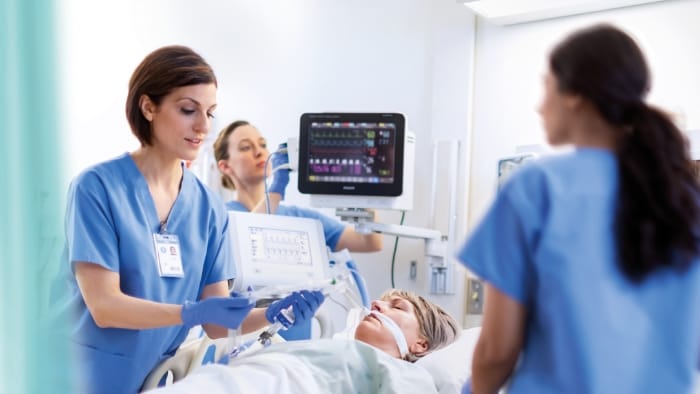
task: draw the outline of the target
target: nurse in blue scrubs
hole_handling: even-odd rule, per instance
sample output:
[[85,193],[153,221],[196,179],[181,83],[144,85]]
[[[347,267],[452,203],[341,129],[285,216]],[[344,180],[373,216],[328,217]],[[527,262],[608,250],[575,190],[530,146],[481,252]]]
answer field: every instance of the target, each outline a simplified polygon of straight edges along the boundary
[[552,49],[544,82],[544,97],[538,110],[550,145],[573,145],[573,152],[543,158],[522,167],[505,183],[481,223],[475,228],[458,257],[466,267],[485,281],[486,296],[482,330],[473,357],[471,385],[462,392],[495,393],[510,378],[508,393],[692,393],[700,349],[700,228],[699,187],[692,168],[687,141],[668,115],[644,101],[650,86],[649,70],[640,48],[630,36],[611,25],[597,25],[574,32]]
[[[231,123],[220,132],[214,145],[214,153],[217,165],[222,175],[221,182],[224,187],[236,191],[237,199],[226,204],[229,210],[247,212],[266,213],[265,188],[265,165],[270,154],[266,140],[256,128],[248,122],[239,120]],[[382,250],[383,240],[381,233],[362,234],[355,231],[353,227],[311,209],[289,205],[281,204],[289,181],[289,170],[274,171],[272,183],[268,186],[270,210],[271,214],[318,219],[322,224],[327,246],[333,251],[347,249],[352,252],[373,252]],[[302,339],[310,337],[310,321],[308,327],[302,327],[282,333],[288,339]],[[273,169],[289,162],[286,154],[275,154],[270,160]],[[267,173],[271,172],[269,167]]]
[[182,163],[195,159],[208,132],[216,105],[217,81],[211,67],[197,54],[187,47],[171,46],[157,49],[146,57],[131,75],[125,112],[133,133],[141,144],[140,148],[84,170],[70,185],[67,201],[66,224],[66,244],[61,276],[55,285],[66,297],[52,299],[54,312],[69,314],[75,323],[68,334],[76,350],[76,392],[97,393],[133,393],[138,391],[149,372],[160,362],[175,352],[193,326],[202,325],[208,336],[215,338],[227,336],[228,330],[241,327],[245,333],[268,324],[283,307],[293,306],[297,324],[305,324],[323,300],[322,293],[305,291],[295,293],[265,309],[255,309],[248,298],[229,294],[227,281],[235,277],[227,231],[229,223],[225,206],[218,196],[199,181]]
[[[214,153],[218,168],[222,174],[221,182],[224,187],[236,191],[236,200],[230,201],[226,204],[229,209],[236,211],[266,213],[264,176],[265,164],[270,154],[266,140],[256,128],[246,121],[239,120],[230,124],[220,132],[214,146]],[[289,181],[289,170],[274,171],[272,182],[268,189],[270,207],[269,212],[280,215],[318,219],[323,225],[327,246],[334,251],[346,249],[352,252],[374,252],[382,250],[382,234],[363,234],[356,232],[353,227],[311,209],[281,204]],[[273,169],[288,162],[288,158],[286,154],[275,154],[271,160]],[[268,169],[268,175],[272,172]]]

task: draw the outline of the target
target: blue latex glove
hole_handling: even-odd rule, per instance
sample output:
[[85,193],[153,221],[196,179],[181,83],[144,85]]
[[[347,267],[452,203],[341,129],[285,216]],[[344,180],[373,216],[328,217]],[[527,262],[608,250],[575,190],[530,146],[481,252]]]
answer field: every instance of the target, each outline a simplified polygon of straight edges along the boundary
[[186,327],[192,327],[198,325],[211,323],[231,329],[237,329],[253,307],[254,303],[251,299],[237,294],[233,294],[229,297],[213,297],[197,302],[192,302],[188,301],[183,305],[181,315],[183,323]]
[[288,169],[289,159],[287,152],[274,152],[271,161],[273,170],[278,168],[281,166],[286,166],[285,168],[281,168],[275,171],[273,175],[273,179],[268,189],[269,192],[279,193],[284,200],[285,194],[285,190],[289,182],[289,174],[290,170]]
[[462,386],[461,394],[472,394],[471,383],[471,378],[468,378],[463,387]]
[[[279,321],[288,328],[292,326],[296,326],[301,325],[313,317],[316,311],[324,301],[324,295],[319,291],[313,291],[303,290],[299,292],[294,292],[288,296],[280,300],[273,302],[267,309],[265,313],[267,320],[271,323]],[[288,321],[284,316],[278,317],[282,310],[291,306],[294,317],[292,322]]]

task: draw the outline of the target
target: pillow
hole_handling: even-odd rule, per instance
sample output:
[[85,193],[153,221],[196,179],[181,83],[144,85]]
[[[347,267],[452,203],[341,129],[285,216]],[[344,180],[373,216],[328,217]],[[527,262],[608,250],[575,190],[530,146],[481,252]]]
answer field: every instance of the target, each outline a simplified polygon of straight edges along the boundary
[[428,371],[433,378],[436,388],[440,394],[444,394],[461,393],[462,387],[471,373],[471,368],[472,356],[480,331],[480,327],[473,327],[475,328],[464,329],[455,342],[441,349],[435,351],[419,359],[415,364],[419,365]]

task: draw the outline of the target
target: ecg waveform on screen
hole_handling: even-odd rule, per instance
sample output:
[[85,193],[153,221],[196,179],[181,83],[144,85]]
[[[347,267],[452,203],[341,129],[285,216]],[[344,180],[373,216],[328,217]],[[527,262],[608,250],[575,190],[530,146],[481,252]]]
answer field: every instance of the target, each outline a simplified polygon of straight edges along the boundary
[[351,155],[360,156],[365,154],[366,149],[358,149],[350,150],[352,149],[329,148],[320,148],[314,147],[314,152],[313,150],[314,155],[338,155],[340,154],[349,156]]
[[390,183],[394,183],[393,169],[394,163],[395,125],[391,123],[341,123],[328,122],[324,123],[312,123],[308,143],[308,180],[315,182]]

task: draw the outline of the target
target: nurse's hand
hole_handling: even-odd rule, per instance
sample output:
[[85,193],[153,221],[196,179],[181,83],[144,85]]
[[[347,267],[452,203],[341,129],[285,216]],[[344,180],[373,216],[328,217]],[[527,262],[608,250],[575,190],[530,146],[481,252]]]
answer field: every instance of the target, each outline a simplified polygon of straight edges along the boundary
[[468,378],[462,388],[461,394],[472,394],[471,383],[471,378]]
[[214,324],[225,327],[229,329],[237,329],[253,307],[255,303],[249,298],[237,295],[233,295],[230,297],[216,297],[208,298],[198,302],[191,302],[187,301],[182,308],[181,317],[184,325],[190,328],[197,325],[206,324]]
[[[267,320],[271,323],[279,321],[288,328],[292,326],[297,326],[303,324],[313,317],[317,310],[323,302],[325,297],[320,291],[313,291],[303,290],[299,292],[294,292],[288,296],[271,304],[267,309],[265,313]],[[280,314],[282,310],[292,306],[293,321],[290,321]]]
[[273,171],[273,179],[268,189],[269,192],[274,192],[280,194],[283,200],[285,195],[285,190],[289,182],[289,159],[288,154],[286,152],[275,152],[271,159]]

